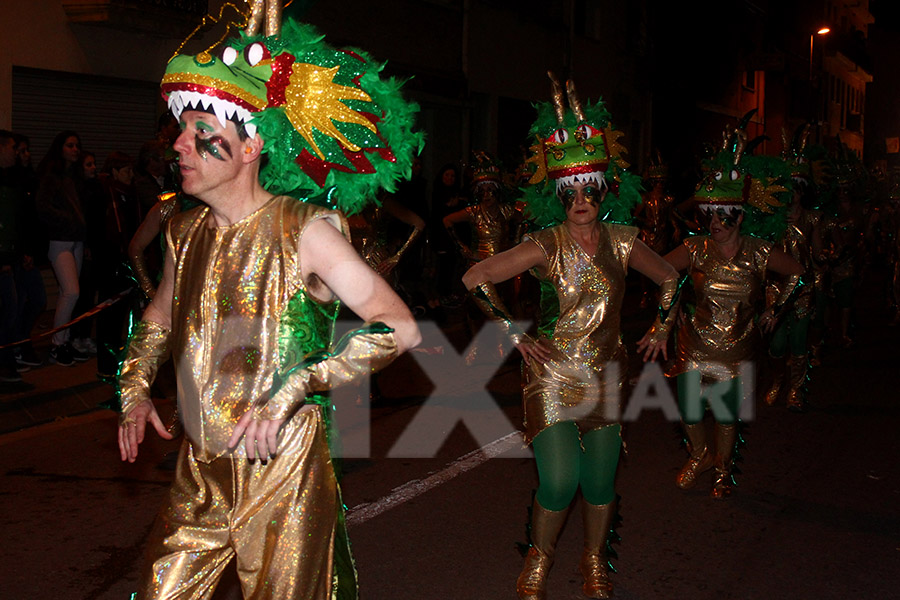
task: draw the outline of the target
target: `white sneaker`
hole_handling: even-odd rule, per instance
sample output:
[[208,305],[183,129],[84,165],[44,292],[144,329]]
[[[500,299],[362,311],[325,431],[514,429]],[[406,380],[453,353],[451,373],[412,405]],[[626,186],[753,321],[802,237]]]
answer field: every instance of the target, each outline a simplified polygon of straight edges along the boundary
[[72,346],[81,353],[91,355],[96,355],[97,351],[97,347],[94,341],[90,338],[79,338],[72,341]]

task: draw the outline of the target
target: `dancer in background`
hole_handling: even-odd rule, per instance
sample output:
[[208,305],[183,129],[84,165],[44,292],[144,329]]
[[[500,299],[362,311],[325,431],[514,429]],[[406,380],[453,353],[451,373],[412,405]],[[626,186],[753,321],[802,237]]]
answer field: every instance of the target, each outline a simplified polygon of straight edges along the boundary
[[[554,559],[556,543],[572,501],[579,487],[583,496],[584,549],[580,565],[588,598],[610,598],[613,589],[607,573],[607,537],[615,512],[614,480],[621,446],[618,397],[625,379],[626,353],[619,332],[627,269],[635,269],[662,286],[667,307],[675,290],[676,272],[637,238],[637,228],[618,223],[630,221],[634,207],[640,202],[638,178],[625,170],[623,150],[603,103],[582,105],[569,81],[569,111],[565,107],[561,87],[554,81],[554,103],[539,105],[538,117],[530,132],[536,139],[532,161],[536,168],[524,197],[530,217],[545,229],[527,234],[518,246],[475,264],[462,279],[487,316],[509,332],[524,361],[523,397],[526,441],[533,445],[540,483],[532,506],[531,545],[516,585],[521,600],[545,599],[547,577]],[[494,285],[529,270],[541,280],[542,313],[536,339],[516,328]]]
[[[705,176],[698,186],[693,198],[699,218],[706,226],[708,234],[690,237],[665,257],[678,271],[687,271],[695,300],[693,312],[683,318],[677,335],[675,360],[666,374],[677,378],[678,401],[690,456],[677,477],[677,485],[684,490],[693,487],[701,473],[715,467],[711,496],[716,499],[725,499],[732,490],[732,463],[742,396],[741,365],[758,357],[757,307],[763,300],[766,271],[787,277],[777,301],[759,317],[759,326],[770,331],[789,308],[804,267],[764,238],[778,236],[784,230],[787,202],[778,198],[789,191],[790,177],[786,164],[775,157],[744,157],[746,134],[740,129],[729,133],[720,153],[707,163]],[[714,445],[709,445],[704,421],[704,403],[709,404],[715,423]]]

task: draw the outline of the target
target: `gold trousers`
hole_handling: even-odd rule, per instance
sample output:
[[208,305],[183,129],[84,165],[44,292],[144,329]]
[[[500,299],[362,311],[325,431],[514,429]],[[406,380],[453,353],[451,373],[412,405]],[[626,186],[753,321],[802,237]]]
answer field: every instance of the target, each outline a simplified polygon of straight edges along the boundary
[[264,464],[230,456],[220,457],[206,464],[195,459],[191,443],[187,440],[182,445],[175,477],[167,502],[159,515],[152,531],[137,599],[198,600],[210,598],[227,563],[235,556],[244,598],[255,600],[272,599],[327,600],[332,593],[335,532],[340,501],[319,406],[308,405],[299,411],[281,431],[278,456]]

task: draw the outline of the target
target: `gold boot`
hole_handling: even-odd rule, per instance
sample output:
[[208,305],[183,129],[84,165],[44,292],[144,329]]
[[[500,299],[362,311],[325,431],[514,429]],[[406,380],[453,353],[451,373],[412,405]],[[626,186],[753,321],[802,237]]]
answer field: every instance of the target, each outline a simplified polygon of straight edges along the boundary
[[593,505],[583,501],[584,548],[580,564],[580,569],[584,579],[583,592],[587,598],[606,599],[611,598],[613,589],[607,573],[607,538],[615,511],[615,502],[602,505]]
[[737,424],[726,425],[715,423],[716,453],[714,463],[715,467],[714,480],[711,497],[717,500],[722,500],[728,497],[732,491],[731,468],[737,430]]
[[696,424],[690,424],[682,423],[688,442],[690,457],[677,476],[676,485],[682,489],[689,489],[696,485],[697,476],[713,467],[713,457],[708,447],[706,437],[706,428],[702,421]]
[[770,363],[772,367],[772,384],[764,398],[765,403],[770,406],[775,405],[785,377],[786,365],[786,361],[785,357],[775,357],[770,355]]
[[808,364],[806,355],[795,356],[791,355],[788,361],[789,384],[790,386],[787,397],[787,406],[789,410],[796,412],[802,412],[806,410],[805,388],[807,371]]
[[543,508],[535,498],[533,505],[531,532],[532,544],[525,558],[525,563],[523,569],[516,582],[516,590],[520,600],[546,600],[546,580],[554,558],[557,539],[565,521],[568,510],[552,511]]

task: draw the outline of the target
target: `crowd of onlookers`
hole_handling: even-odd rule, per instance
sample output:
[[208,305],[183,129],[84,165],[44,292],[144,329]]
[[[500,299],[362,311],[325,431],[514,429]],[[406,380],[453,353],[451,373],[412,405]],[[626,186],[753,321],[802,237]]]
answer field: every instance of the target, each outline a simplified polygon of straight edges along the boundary
[[[173,145],[181,129],[168,112],[159,119],[157,136],[141,146],[136,158],[120,151],[109,152],[99,170],[95,153],[83,148],[79,134],[73,131],[60,131],[35,169],[32,162],[28,137],[0,129],[0,382],[21,381],[20,373],[47,362],[66,366],[97,356],[97,374],[102,380],[114,380],[130,314],[145,303],[148,285],[136,286],[131,272],[136,240],[150,276],[157,276],[162,266],[162,251],[157,236],[160,228],[145,225],[159,222],[159,194],[177,189],[177,162]],[[457,309],[466,297],[459,278],[467,263],[463,251],[467,227],[448,227],[446,218],[478,202],[471,193],[468,169],[450,163],[442,166],[429,187],[417,159],[410,180],[400,183],[390,203],[416,215],[414,220],[394,216],[378,222],[378,236],[392,253],[408,239],[415,241],[393,271],[385,275],[418,315],[441,320],[449,309]],[[871,252],[855,253],[854,272],[858,276],[868,262],[859,257],[885,256],[896,262],[900,196],[900,184],[880,172],[868,177],[864,200],[852,204],[858,226],[858,239],[843,245],[853,249],[871,246]],[[658,250],[665,253],[685,232],[685,223],[674,218],[681,200],[665,192],[665,180],[645,179],[645,205],[635,217],[643,230],[654,230],[670,243]],[[34,337],[36,324],[48,303],[41,267],[51,267],[58,288],[51,330],[38,332],[50,338],[49,351],[24,340]],[[504,173],[500,202],[513,202],[522,183],[519,170]],[[887,287],[889,302],[900,306],[900,269]],[[98,312],[92,309],[102,301],[117,298],[127,289],[134,290]],[[426,230],[419,238],[409,238],[410,227],[422,228]],[[646,206],[659,206],[655,220],[648,216]]]
[[[97,374],[102,380],[115,378],[129,311],[138,297],[126,296],[100,311],[91,310],[99,303],[116,297],[133,285],[127,267],[128,245],[146,214],[162,191],[172,188],[172,171],[166,168],[179,127],[170,114],[160,119],[158,137],[143,144],[136,158],[119,150],[108,153],[100,170],[95,153],[83,148],[80,135],[74,131],[62,131],[56,136],[35,170],[32,163],[28,136],[0,129],[0,382],[21,381],[20,373],[47,362],[68,366],[97,357]],[[38,319],[47,306],[47,294],[41,269],[49,264],[58,285],[48,351],[43,358],[31,342]]]

